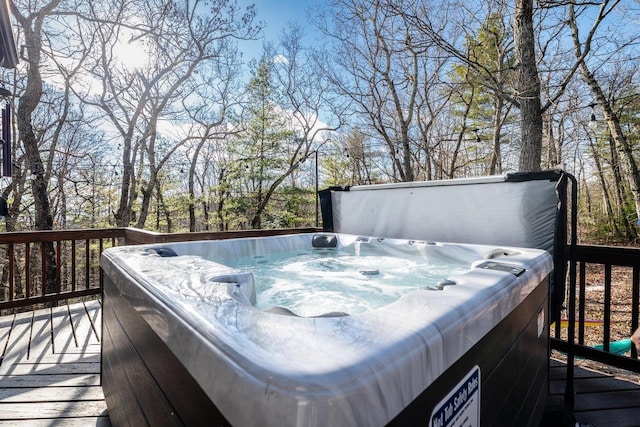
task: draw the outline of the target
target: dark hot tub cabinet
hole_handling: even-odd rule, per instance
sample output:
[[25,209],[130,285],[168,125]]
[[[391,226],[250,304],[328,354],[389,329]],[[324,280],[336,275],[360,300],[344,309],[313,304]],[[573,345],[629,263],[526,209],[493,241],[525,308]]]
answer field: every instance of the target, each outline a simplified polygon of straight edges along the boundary
[[[378,187],[330,192],[331,220],[323,210],[323,223],[332,222],[334,230],[324,233],[113,248],[104,252],[101,262],[104,273],[102,382],[113,425],[362,426],[423,424],[436,427],[459,425],[539,425],[547,394],[549,286],[553,278],[552,249],[522,239],[519,245],[484,241],[472,232],[460,242],[453,233],[446,244],[427,237],[421,220],[416,220],[415,237],[409,239],[403,232],[369,224],[376,233],[350,233],[345,217],[352,194],[364,198],[355,204],[361,209],[370,202],[372,211],[358,213],[364,219],[353,224],[391,220],[378,191],[406,192],[407,198],[426,188],[436,190],[438,203],[443,204],[442,186],[413,184],[403,187]],[[408,259],[428,270],[429,265],[454,265],[457,271],[437,283],[425,282],[382,307],[351,314],[343,310],[302,316],[285,307],[261,308],[260,279],[236,262],[240,259],[269,259],[309,252],[324,261],[347,254],[356,259],[378,256]],[[445,184],[449,188],[465,187],[471,193],[488,190],[488,197],[498,194],[516,205],[526,198],[521,183],[494,178]],[[537,191],[538,204],[518,214],[518,221],[529,223],[532,233],[539,237],[533,216],[558,207],[554,179],[525,180],[545,184],[546,191]],[[361,282],[387,275],[387,264],[352,272]],[[463,217],[451,211],[449,227],[459,229],[453,221]],[[431,196],[429,191],[416,196],[422,200]],[[503,223],[494,234],[511,226]],[[474,212],[484,215],[482,205]],[[492,220],[502,222],[501,213]]]

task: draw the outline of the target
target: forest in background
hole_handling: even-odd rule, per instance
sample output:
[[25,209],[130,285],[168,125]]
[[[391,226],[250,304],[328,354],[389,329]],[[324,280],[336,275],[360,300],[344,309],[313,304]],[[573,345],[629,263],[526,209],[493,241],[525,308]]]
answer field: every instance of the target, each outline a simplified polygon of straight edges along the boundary
[[[607,243],[636,241],[639,233],[640,195],[639,153],[640,107],[639,68],[640,4],[637,0],[585,2],[529,1],[328,0],[309,10],[309,23],[287,23],[279,40],[266,41],[260,58],[245,60],[241,43],[261,35],[260,6],[239,8],[233,0],[191,1],[147,0],[10,0],[20,57],[19,66],[0,75],[14,115],[12,177],[2,179],[2,197],[9,202],[5,231],[130,226],[161,232],[296,227],[316,224],[316,187],[455,178],[561,167],[577,177],[580,184],[580,218],[582,239]],[[313,24],[322,41],[310,39],[303,29]]]

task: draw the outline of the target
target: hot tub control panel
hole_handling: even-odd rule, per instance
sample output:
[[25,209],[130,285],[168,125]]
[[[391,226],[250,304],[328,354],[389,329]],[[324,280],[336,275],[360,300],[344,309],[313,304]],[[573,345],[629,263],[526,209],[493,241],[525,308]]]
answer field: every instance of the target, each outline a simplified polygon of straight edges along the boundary
[[501,271],[507,272],[512,274],[518,277],[524,273],[527,269],[520,267],[496,262],[492,261],[487,261],[476,266],[476,268]]

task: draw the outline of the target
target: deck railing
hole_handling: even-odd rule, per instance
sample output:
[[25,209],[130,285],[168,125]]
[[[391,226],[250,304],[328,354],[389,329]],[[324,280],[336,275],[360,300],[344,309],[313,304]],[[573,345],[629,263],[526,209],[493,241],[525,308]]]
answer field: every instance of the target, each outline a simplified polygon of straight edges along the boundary
[[[638,326],[640,305],[640,249],[636,248],[597,246],[578,245],[576,252],[577,273],[575,290],[569,290],[569,298],[575,298],[576,303],[574,355],[578,357],[589,359],[640,373],[640,364],[634,345],[628,344],[628,358],[612,352],[611,344],[620,342],[629,337]],[[568,344],[565,331],[560,324],[555,324],[551,347],[566,353]],[[614,292],[627,298],[621,301],[612,299]],[[614,329],[622,332],[615,335],[612,330],[614,323],[622,326]],[[570,321],[567,317],[563,323],[570,327]],[[616,352],[621,353],[620,346],[616,346]]]
[[102,273],[99,266],[100,255],[106,248],[127,244],[164,243],[171,242],[249,237],[289,234],[316,231],[316,228],[184,233],[156,233],[130,228],[42,231],[0,233],[0,267],[2,271],[0,278],[0,313],[10,309],[31,308],[37,304],[52,303],[63,300],[100,294],[102,286]]
[[[640,249],[635,248],[600,246],[577,245],[573,257],[569,256],[569,262],[574,264],[575,277],[568,280],[568,294],[566,302],[568,315],[563,321],[552,326],[551,348],[567,354],[567,381],[565,391],[565,404],[569,410],[573,410],[573,367],[576,359],[586,359],[602,363],[609,366],[640,373],[640,364],[634,345],[627,340],[639,325],[640,295]],[[612,328],[615,323],[618,327]]]

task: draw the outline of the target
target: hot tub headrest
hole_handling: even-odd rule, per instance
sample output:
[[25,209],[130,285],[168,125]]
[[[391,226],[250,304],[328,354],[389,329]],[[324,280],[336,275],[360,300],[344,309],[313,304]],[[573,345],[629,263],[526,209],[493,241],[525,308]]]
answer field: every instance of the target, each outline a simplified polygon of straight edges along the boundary
[[158,247],[156,248],[151,248],[148,250],[150,253],[154,253],[161,257],[173,257],[177,256],[176,252],[172,249],[165,247]]
[[492,259],[501,257],[517,255],[521,253],[517,251],[510,249],[499,248],[488,252],[484,254],[483,259],[487,260],[488,259]]
[[333,248],[337,247],[337,238],[335,235],[323,234],[313,235],[312,242],[312,246],[315,248]]
[[255,281],[252,272],[242,272],[239,273],[215,276],[209,279],[210,282],[217,283],[233,284],[238,292],[234,295],[236,299],[245,300],[244,302],[252,305],[256,305],[256,294]]

